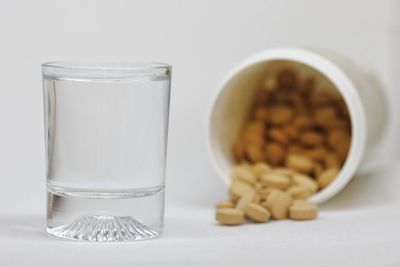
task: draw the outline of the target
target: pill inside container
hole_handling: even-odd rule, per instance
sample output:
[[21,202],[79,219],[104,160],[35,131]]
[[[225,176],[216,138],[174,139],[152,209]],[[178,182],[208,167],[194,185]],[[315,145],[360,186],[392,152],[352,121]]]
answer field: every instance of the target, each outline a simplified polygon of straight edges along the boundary
[[[212,101],[209,117],[208,139],[212,160],[222,179],[229,185],[233,166],[241,160],[235,157],[234,149],[246,124],[255,117],[257,102],[261,102],[263,97],[262,93],[263,89],[272,94],[279,95],[279,90],[286,90],[281,87],[275,85],[277,77],[285,70],[289,70],[295,74],[296,90],[312,79],[312,89],[315,94],[328,95],[330,99],[342,104],[338,111],[338,117],[344,121],[348,118],[348,131],[350,138],[345,158],[341,160],[339,172],[335,175],[335,179],[327,184],[310,198],[311,202],[320,203],[330,198],[340,191],[354,175],[363,157],[366,138],[366,128],[365,113],[362,101],[352,80],[338,67],[332,62],[316,54],[304,50],[290,49],[277,49],[258,54],[245,60],[229,73],[220,86]],[[323,145],[329,150],[335,151],[335,147],[329,146],[328,136],[330,132],[317,126],[312,129],[324,135]],[[267,111],[269,106],[275,106],[280,102],[267,101],[263,104]],[[306,109],[317,115],[319,111],[306,102]],[[299,111],[293,110],[294,114],[290,120],[290,124]],[[341,146],[341,140],[337,140],[335,145]],[[270,142],[267,135],[266,142]],[[288,149],[288,143],[284,150]],[[244,160],[249,161],[248,156]],[[331,123],[328,119],[327,124]],[[285,156],[289,155],[286,151]]]

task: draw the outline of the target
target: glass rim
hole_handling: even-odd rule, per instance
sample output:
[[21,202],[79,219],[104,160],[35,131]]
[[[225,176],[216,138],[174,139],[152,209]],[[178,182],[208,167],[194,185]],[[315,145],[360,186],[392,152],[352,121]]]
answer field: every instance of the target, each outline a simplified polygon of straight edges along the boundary
[[71,61],[52,61],[50,62],[46,62],[41,65],[43,77],[65,80],[99,80],[103,81],[116,80],[140,79],[144,78],[157,79],[161,79],[170,78],[172,67],[171,65],[165,63],[153,62],[93,62]]

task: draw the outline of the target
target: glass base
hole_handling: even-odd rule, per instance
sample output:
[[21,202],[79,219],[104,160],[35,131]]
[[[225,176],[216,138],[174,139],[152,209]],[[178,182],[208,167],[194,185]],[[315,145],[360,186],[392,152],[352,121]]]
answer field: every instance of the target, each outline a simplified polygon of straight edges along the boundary
[[160,233],[130,217],[97,216],[87,216],[78,219],[71,223],[54,228],[47,228],[48,234],[55,237],[73,240],[99,242],[131,241],[145,240],[157,237]]
[[98,242],[123,241],[133,241],[149,239],[159,236],[162,230],[163,221],[164,199],[164,186],[157,187],[113,192],[85,191],[72,191],[64,188],[48,186],[48,197],[47,232],[53,236],[65,239]]

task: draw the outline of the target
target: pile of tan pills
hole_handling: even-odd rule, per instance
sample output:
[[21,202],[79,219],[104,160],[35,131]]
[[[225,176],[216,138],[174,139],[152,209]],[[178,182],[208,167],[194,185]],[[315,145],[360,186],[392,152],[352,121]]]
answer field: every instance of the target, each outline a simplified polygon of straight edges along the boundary
[[245,222],[246,218],[254,222],[268,222],[270,218],[278,220],[289,218],[295,220],[306,220],[316,218],[318,213],[317,206],[307,202],[307,198],[326,187],[334,180],[347,157],[351,141],[351,128],[349,114],[345,103],[340,95],[331,93],[333,91],[315,89],[313,76],[300,78],[295,71],[289,68],[283,68],[275,73],[267,75],[256,94],[249,118],[245,124],[239,137],[233,148],[233,154],[237,163],[232,172],[232,180],[229,190],[229,200],[221,202],[216,205],[216,220],[225,225],[239,225]]

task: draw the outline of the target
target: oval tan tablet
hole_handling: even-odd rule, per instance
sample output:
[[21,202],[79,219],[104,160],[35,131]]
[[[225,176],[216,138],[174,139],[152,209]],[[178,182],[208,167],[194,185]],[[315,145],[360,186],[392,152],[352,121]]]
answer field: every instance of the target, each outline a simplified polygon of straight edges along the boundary
[[344,119],[339,119],[337,118],[336,120],[332,121],[331,120],[327,126],[327,128],[330,130],[341,129],[347,132],[350,132],[350,127],[351,129],[350,123],[348,118]]
[[348,137],[338,144],[334,149],[339,158],[342,162],[346,160],[350,148],[351,142],[351,138],[349,135]]
[[237,165],[235,166],[241,166],[246,168],[251,169],[252,164],[250,162],[246,161],[242,161]]
[[251,185],[253,185],[256,183],[257,179],[256,175],[255,175],[249,167],[241,165],[238,165],[233,168],[232,175],[233,180],[237,180],[248,183]]
[[304,156],[297,154],[290,154],[287,158],[286,162],[286,166],[296,171],[307,174],[311,172],[313,169],[314,164],[312,160]]
[[255,121],[247,124],[243,130],[240,137],[240,140],[246,144],[253,144],[262,145],[264,142],[264,137],[265,133],[264,126],[262,122]]
[[222,201],[217,203],[216,206],[217,209],[226,208],[233,208],[235,205],[233,201],[229,200],[225,201]]
[[299,131],[298,127],[293,124],[289,124],[283,127],[283,129],[284,133],[290,138],[288,139],[294,140],[298,138],[299,136]]
[[237,196],[235,196],[231,194],[229,194],[229,200],[233,202],[234,203],[234,207],[239,199],[239,197]]
[[271,213],[272,217],[275,219],[284,219],[288,217],[288,210],[289,208],[292,204],[292,199],[290,195],[288,193],[276,190],[270,193],[267,199],[267,204],[268,209]]
[[244,212],[236,209],[228,208],[225,208],[221,209],[217,209],[216,214],[216,220],[220,223],[226,225],[239,225],[243,223],[244,221]]
[[259,182],[258,182],[254,184],[253,187],[256,192],[259,192],[263,190],[264,186]]
[[242,141],[240,140],[236,142],[233,147],[233,154],[236,160],[236,161],[240,161],[244,159],[245,155],[245,143]]
[[306,131],[302,133],[301,134],[299,140],[300,138],[300,142],[307,146],[315,146],[323,144],[324,140],[324,136],[316,131],[313,131],[309,130],[311,131]]
[[267,201],[265,200],[264,200],[259,203],[262,207],[263,207],[269,211],[270,208]]
[[337,129],[330,132],[328,136],[328,141],[333,150],[334,150],[339,158],[342,162],[346,159],[351,143],[351,138],[350,134],[346,131],[341,129]]
[[318,210],[316,206],[303,200],[295,200],[293,204],[289,209],[289,215],[290,219],[297,220],[308,220],[316,218],[318,214]]
[[349,134],[345,130],[341,129],[335,129],[331,131],[328,136],[328,141],[329,145],[333,148],[339,143],[343,140],[347,139],[349,138]]
[[254,118],[261,121],[267,121],[268,119],[269,111],[267,107],[263,106],[260,106],[256,108],[254,112]]
[[317,178],[317,180],[320,187],[320,188],[324,188],[325,187],[329,184],[335,179],[339,172],[339,169],[337,168],[330,168],[326,170]]
[[330,122],[335,121],[337,116],[337,111],[335,107],[330,105],[325,105],[314,109],[314,113],[313,118],[315,124],[321,126],[326,126],[330,124]]
[[300,145],[295,143],[288,146],[287,151],[288,154],[305,154],[303,153],[304,149],[301,145]]
[[278,105],[271,108],[269,118],[269,122],[276,125],[281,125],[286,123],[290,121],[293,117],[293,111],[290,107],[283,105]]
[[265,155],[266,161],[270,164],[274,166],[280,165],[284,161],[285,157],[285,150],[283,146],[277,143],[268,143],[265,147]]
[[315,91],[311,93],[308,99],[309,102],[314,105],[320,105],[329,103],[332,101],[332,97],[327,93],[323,91],[319,90],[315,90]]
[[313,173],[314,177],[316,177],[320,176],[320,175],[324,170],[323,166],[319,163],[315,163],[314,166],[312,173]]
[[272,191],[277,190],[278,190],[278,189],[270,187],[266,187],[268,188],[263,188],[259,193],[259,195],[261,199],[262,200],[268,199],[267,198],[268,196]]
[[306,149],[302,151],[305,156],[315,161],[323,160],[326,155],[327,151],[326,150],[323,146],[317,146],[312,148]]
[[283,130],[279,128],[275,127],[276,128],[271,128],[268,132],[268,137],[272,140],[277,142],[283,145],[287,145],[289,142],[289,138]]
[[240,197],[248,192],[253,192],[254,190],[252,186],[251,186],[247,183],[239,181],[233,181],[230,186],[229,191],[229,192],[234,199],[239,199]]
[[339,157],[334,153],[327,153],[324,158],[324,163],[326,168],[340,168],[340,164],[341,165]]
[[311,194],[315,193],[318,189],[318,183],[313,179],[309,176],[301,174],[296,174],[292,176],[292,180],[294,184],[302,187],[308,190]]
[[256,195],[255,192],[247,192],[239,198],[238,203],[237,201],[236,206],[235,208],[239,210],[243,211],[245,210],[245,206],[249,203],[253,202],[254,199]]
[[264,151],[263,146],[256,144],[250,144],[245,147],[245,149],[246,157],[252,162],[260,162],[264,160]]
[[308,115],[302,114],[303,115],[298,115],[294,120],[294,125],[300,129],[306,129],[312,127],[313,123],[312,124],[312,120]]
[[305,199],[309,197],[312,193],[306,188],[301,186],[295,185],[296,186],[291,186],[286,192],[290,194],[293,199]]
[[263,146],[265,141],[264,140],[264,134],[262,133],[248,132],[244,132],[242,135],[241,140],[246,148],[247,145],[254,145]]
[[262,206],[258,204],[252,203],[250,203],[246,205],[245,209],[245,213],[246,217],[247,217],[253,221],[258,222],[267,222],[270,218],[270,212]]
[[277,167],[279,168],[274,168],[273,171],[275,173],[281,174],[286,176],[290,177],[294,174],[296,173],[296,172],[288,168],[282,167]]
[[256,204],[260,203],[261,199],[261,196],[257,193],[256,193],[253,198],[252,201],[252,203],[256,203]]
[[264,122],[257,120],[252,120],[248,122],[247,123],[244,128],[244,132],[249,132],[264,133],[265,128],[264,123]]
[[254,164],[251,169],[255,176],[259,178],[263,175],[271,171],[271,167],[267,164],[263,162],[259,162],[255,164]]
[[278,173],[271,172],[266,174],[261,177],[261,183],[265,186],[280,189],[285,190],[289,187],[291,183],[290,179],[286,176]]

